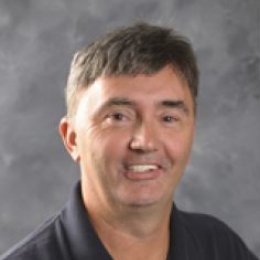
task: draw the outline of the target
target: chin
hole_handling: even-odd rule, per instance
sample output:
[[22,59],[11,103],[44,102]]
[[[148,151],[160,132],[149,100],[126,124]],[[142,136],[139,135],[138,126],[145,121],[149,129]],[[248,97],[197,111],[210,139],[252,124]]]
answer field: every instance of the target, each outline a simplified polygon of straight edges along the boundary
[[145,182],[141,183],[129,186],[130,185],[123,185],[119,188],[114,190],[114,198],[117,198],[117,202],[118,201],[123,205],[137,207],[153,206],[160,205],[164,204],[169,201],[172,200],[172,193],[173,193],[172,189],[168,187],[161,182],[149,182],[149,184]]
[[164,200],[162,194],[158,194],[152,193],[154,194],[129,194],[129,196],[127,196],[121,197],[121,202],[126,205],[133,207],[145,207],[159,205]]
[[128,206],[135,208],[142,208],[154,206],[158,204],[158,201],[153,201],[149,200],[151,201],[137,201],[129,203]]

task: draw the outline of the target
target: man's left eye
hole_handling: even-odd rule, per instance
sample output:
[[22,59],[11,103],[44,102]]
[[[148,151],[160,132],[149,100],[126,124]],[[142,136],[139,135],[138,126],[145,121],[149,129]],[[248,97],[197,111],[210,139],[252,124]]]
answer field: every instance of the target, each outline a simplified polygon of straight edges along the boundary
[[168,115],[166,116],[164,116],[163,119],[164,122],[172,122],[177,121],[176,117],[175,117]]

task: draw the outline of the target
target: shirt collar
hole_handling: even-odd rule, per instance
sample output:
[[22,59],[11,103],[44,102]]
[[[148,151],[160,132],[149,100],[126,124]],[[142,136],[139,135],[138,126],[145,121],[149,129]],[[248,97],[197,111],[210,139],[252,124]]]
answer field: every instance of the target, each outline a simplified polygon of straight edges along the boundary
[[[69,250],[72,255],[72,259],[78,260],[85,259],[113,259],[106,250],[97,235],[89,220],[89,218],[82,199],[81,192],[80,181],[75,187],[72,195],[61,215],[61,220],[65,229]],[[187,249],[187,239],[188,241],[187,232],[183,224],[181,212],[177,208],[175,204],[173,204],[170,226],[170,246],[167,259],[186,260],[192,259],[191,256],[194,256],[193,249],[191,245]]]
[[82,199],[80,183],[77,183],[74,189],[71,197],[62,213],[62,221],[65,228],[65,232],[67,233],[67,238],[70,249],[72,255],[72,259],[78,260],[85,259],[100,259],[98,260],[107,259],[112,259],[102,244],[89,220],[89,218]]

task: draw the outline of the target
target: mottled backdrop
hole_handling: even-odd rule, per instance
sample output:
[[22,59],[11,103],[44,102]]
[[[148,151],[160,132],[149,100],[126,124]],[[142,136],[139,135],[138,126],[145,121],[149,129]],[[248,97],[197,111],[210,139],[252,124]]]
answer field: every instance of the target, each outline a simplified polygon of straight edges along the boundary
[[72,55],[76,49],[114,27],[142,20],[162,25],[173,26],[191,39],[198,57],[201,74],[197,134],[191,162],[176,196],[177,204],[183,209],[200,211],[213,214],[222,219],[238,232],[252,250],[260,256],[260,79],[260,0],[252,0],[99,0],[0,0],[0,170],[0,253],[19,240],[49,216],[55,213],[64,204],[75,181],[79,177],[78,168],[74,165],[65,151],[57,133],[57,126],[60,118],[64,113],[63,91]]

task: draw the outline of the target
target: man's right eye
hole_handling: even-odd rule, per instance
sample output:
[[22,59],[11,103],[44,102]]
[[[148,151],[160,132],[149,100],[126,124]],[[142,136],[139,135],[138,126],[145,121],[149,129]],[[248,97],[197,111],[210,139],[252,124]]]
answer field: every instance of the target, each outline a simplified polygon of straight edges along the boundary
[[113,119],[117,121],[121,121],[125,119],[125,115],[124,115],[121,113],[114,113],[109,116],[112,120]]
[[119,112],[117,112],[109,114],[105,117],[111,121],[116,121],[120,122],[121,121],[125,121],[127,118],[124,114]]

